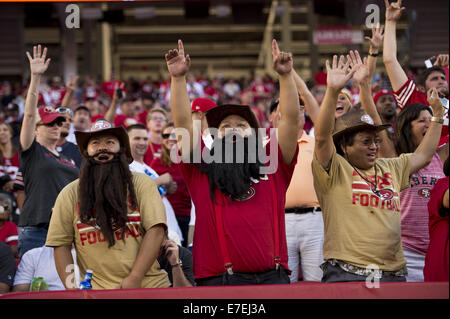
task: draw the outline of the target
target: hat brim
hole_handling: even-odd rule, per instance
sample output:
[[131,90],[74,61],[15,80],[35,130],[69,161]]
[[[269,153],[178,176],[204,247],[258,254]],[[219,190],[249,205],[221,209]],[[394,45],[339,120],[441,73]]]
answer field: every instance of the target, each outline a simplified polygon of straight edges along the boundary
[[127,157],[128,163],[132,163],[133,159],[132,155],[129,141],[129,137],[126,131],[123,127],[115,127],[92,132],[88,132],[76,131],[74,132],[79,150],[82,156],[87,157],[87,147],[89,140],[95,136],[104,135],[112,135],[117,137],[123,147],[125,148],[125,152]]
[[260,127],[255,115],[249,106],[243,105],[226,104],[224,105],[220,105],[210,109],[206,113],[206,117],[209,127],[216,128],[218,129],[221,122],[228,116],[233,115],[237,115],[242,117],[248,122],[250,127],[256,130]]
[[344,129],[340,131],[333,133],[332,137],[334,142],[337,142],[342,136],[346,134],[353,133],[366,130],[374,130],[378,132],[385,129],[389,128],[391,126],[390,124],[374,125],[364,123],[358,125]]
[[65,117],[58,113],[51,113],[45,116],[46,117],[40,119],[39,123],[46,124],[52,123],[53,122],[59,118],[60,118],[65,121],[66,120]]

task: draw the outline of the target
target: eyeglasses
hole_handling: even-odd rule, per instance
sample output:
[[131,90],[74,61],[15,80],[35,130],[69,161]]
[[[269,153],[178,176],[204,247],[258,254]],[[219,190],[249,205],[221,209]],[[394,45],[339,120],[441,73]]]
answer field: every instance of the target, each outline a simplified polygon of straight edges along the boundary
[[379,146],[381,142],[381,139],[379,138],[364,138],[358,141],[363,145],[367,147],[371,146],[374,142],[376,146],[376,147],[380,147]]
[[62,127],[64,122],[66,121],[64,120],[65,121],[59,120],[55,121],[54,121],[50,123],[38,123],[37,125],[39,126],[54,127],[55,125],[59,127]]
[[158,117],[154,116],[156,117],[151,117],[150,120],[156,121],[160,120],[158,121],[163,121],[163,122],[167,121],[166,118],[162,117]]
[[172,133],[166,133],[164,134],[165,133],[161,134],[163,139],[168,139],[169,137],[173,139],[176,139],[176,134]]
[[56,109],[56,112],[60,114],[67,114],[71,117],[73,117],[73,112],[70,108],[64,107],[60,107]]

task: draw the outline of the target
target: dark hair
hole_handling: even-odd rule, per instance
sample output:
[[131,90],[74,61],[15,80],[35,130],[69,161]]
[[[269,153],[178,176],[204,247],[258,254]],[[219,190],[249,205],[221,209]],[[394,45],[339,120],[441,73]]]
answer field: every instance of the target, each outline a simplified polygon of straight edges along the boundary
[[142,124],[134,124],[132,125],[131,125],[126,128],[127,132],[129,132],[134,129],[142,129],[147,130],[146,126],[145,126]]
[[443,167],[443,171],[446,177],[447,176],[448,178],[450,171],[450,163],[449,158],[450,158],[448,155],[447,158],[444,163]]
[[438,66],[433,66],[433,67],[425,69],[421,74],[416,77],[416,83],[420,85],[425,87],[425,83],[430,74],[434,72],[439,72],[446,76],[445,70],[442,67]]
[[335,141],[335,146],[337,154],[342,155],[340,156],[345,156],[343,147],[342,146],[346,147],[347,146],[351,146],[353,145],[355,140],[355,136],[359,131],[354,131],[356,132],[352,132],[344,134]]
[[394,135],[394,145],[398,156],[404,153],[411,153],[415,151],[416,147],[413,141],[412,131],[412,127],[411,122],[415,120],[419,117],[421,112],[425,110],[433,114],[431,108],[423,104],[415,103],[409,105],[402,110],[399,114],[396,121],[396,125]]
[[269,114],[271,114],[277,109],[279,102],[279,100],[274,100],[273,102],[272,100],[269,110]]

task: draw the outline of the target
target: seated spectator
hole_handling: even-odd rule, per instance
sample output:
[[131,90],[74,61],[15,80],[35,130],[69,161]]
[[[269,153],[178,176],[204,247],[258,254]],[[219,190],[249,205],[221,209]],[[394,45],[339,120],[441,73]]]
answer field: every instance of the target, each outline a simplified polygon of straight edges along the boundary
[[[54,256],[54,248],[44,246],[29,250],[22,256],[15,275],[13,287],[13,292],[25,291],[29,291],[31,283],[33,278],[42,277],[48,286],[48,290],[64,290],[66,289],[57,273]],[[78,288],[80,281],[78,268],[76,265],[76,255],[75,250],[73,247],[71,251],[73,259],[73,264],[70,266],[74,268],[74,278],[68,278],[68,280],[72,281],[71,284],[67,284],[67,286],[73,285]]]
[[[13,190],[12,186],[14,182],[16,175],[20,165],[19,160],[19,152],[15,145],[12,143],[13,131],[10,125],[5,123],[0,123],[0,176],[4,182],[2,182],[2,189],[9,192]],[[10,178],[7,180],[3,178]]]
[[169,237],[167,230],[165,236],[158,259],[161,269],[164,269],[167,273],[172,287],[188,287],[196,285],[194,280],[193,265],[192,254],[189,249],[182,247],[180,241],[177,242]]
[[14,278],[16,267],[16,263],[14,259],[14,256],[9,246],[2,242],[0,242],[0,294],[8,293],[13,285]]
[[424,281],[449,281],[449,186],[450,164],[449,157],[448,157],[444,164],[444,172],[446,177],[438,180],[431,192],[430,199],[428,203],[430,240],[425,260],[424,275]]
[[8,245],[11,249],[13,253],[15,258],[18,258],[18,247],[17,249],[18,241],[18,230],[16,225],[10,219],[11,210],[13,209],[12,198],[8,195],[0,192],[0,241]]

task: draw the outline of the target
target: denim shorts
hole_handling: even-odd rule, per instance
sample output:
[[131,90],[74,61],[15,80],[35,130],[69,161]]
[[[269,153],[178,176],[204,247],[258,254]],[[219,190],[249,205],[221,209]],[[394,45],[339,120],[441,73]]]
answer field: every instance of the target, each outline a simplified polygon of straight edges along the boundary
[[18,248],[20,259],[28,251],[34,248],[41,247],[45,245],[48,229],[46,227],[28,226],[18,227]]

